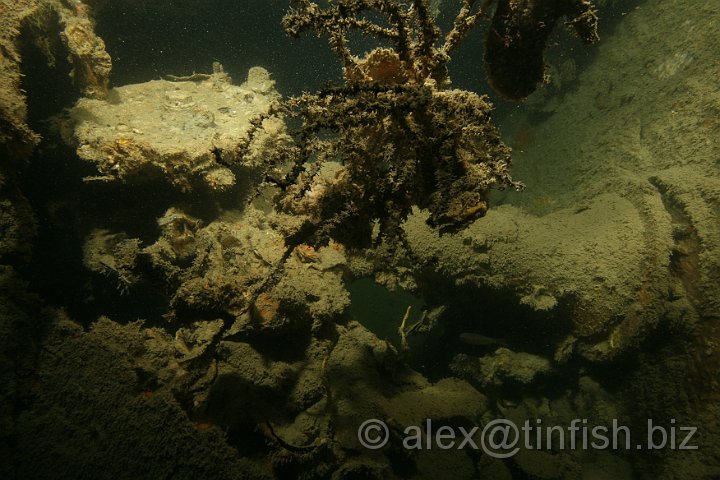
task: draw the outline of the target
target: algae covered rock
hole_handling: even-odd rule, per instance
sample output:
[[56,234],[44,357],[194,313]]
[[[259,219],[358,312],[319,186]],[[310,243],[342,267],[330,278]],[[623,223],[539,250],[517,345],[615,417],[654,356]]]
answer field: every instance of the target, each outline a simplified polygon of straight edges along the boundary
[[94,98],[104,98],[107,92],[112,63],[104,42],[94,31],[95,27],[89,7],[81,1],[45,0],[1,0],[0,5],[0,151],[9,153],[8,157],[24,158],[40,140],[39,136],[28,124],[26,95],[22,88],[22,50],[32,44],[45,58],[49,68],[57,68],[65,56],[72,67],[70,75],[75,85],[84,95]]
[[[19,415],[15,427],[16,443],[23,453],[14,459],[16,477],[25,478],[140,478],[148,476],[158,478],[170,476],[189,479],[208,474],[215,478],[267,478],[259,467],[238,457],[217,428],[203,431],[191,421],[175,399],[165,391],[154,390],[153,381],[157,372],[172,362],[171,336],[157,329],[142,328],[141,322],[123,326],[105,318],[99,319],[88,332],[65,316],[59,315],[51,323],[42,352],[37,356],[38,379],[32,386],[32,404]],[[122,462],[107,460],[122,457]]]
[[527,385],[531,383],[539,376],[546,375],[552,372],[552,364],[548,359],[524,352],[516,352],[504,347],[498,349],[492,354],[479,358],[474,358],[468,355],[462,354],[456,356],[451,366],[455,374],[484,387],[502,384],[508,382],[514,382],[521,385]]
[[[95,164],[100,175],[87,180],[126,180],[139,181],[149,178],[163,177],[183,191],[191,190],[199,182],[215,190],[224,190],[235,184],[235,174],[240,165],[253,165],[253,154],[257,155],[259,150],[246,151],[247,133],[255,117],[268,111],[279,96],[267,71],[259,67],[251,68],[247,81],[240,86],[233,85],[219,64],[215,62],[213,74],[196,74],[185,77],[168,76],[169,80],[155,80],[140,84],[128,85],[113,89],[107,100],[81,99],[70,112],[69,126],[73,133],[65,140],[76,147],[79,157]],[[278,119],[268,119],[262,123],[256,145],[283,135],[285,125]]]
[[[543,217],[536,217],[509,205],[492,210],[482,223],[473,224],[461,234],[440,236],[425,226],[422,215],[413,216],[405,225],[410,246],[424,268],[432,267],[458,286],[485,288],[508,293],[521,308],[532,311],[538,322],[546,322],[547,331],[554,331],[566,318],[572,327],[565,333],[576,337],[572,342],[555,345],[557,349],[571,350],[593,360],[608,359],[630,348],[657,323],[667,309],[665,294],[667,287],[667,259],[671,250],[672,228],[658,197],[643,194],[639,200],[641,208],[616,194],[605,193],[575,207],[559,210]],[[566,354],[558,354],[557,359],[567,358]]]

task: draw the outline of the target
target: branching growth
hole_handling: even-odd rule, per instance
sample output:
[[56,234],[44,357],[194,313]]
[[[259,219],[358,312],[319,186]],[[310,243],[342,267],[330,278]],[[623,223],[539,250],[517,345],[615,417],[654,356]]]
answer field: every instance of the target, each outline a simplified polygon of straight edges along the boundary
[[[275,113],[300,124],[293,145],[278,147],[269,160],[268,179],[280,187],[277,205],[283,210],[306,218],[304,225],[287,241],[289,250],[299,243],[322,244],[333,238],[350,246],[365,247],[376,241],[401,239],[401,225],[415,205],[430,212],[428,223],[442,231],[460,230],[486,213],[491,188],[523,188],[509,176],[510,149],[504,145],[490,118],[491,106],[486,96],[450,88],[447,66],[450,54],[480,17],[490,17],[487,10],[496,2],[498,11],[511,0],[464,0],[450,32],[443,36],[428,8],[428,0],[335,0],[324,6],[309,0],[290,0],[294,5],[283,20],[284,29],[294,37],[308,30],[327,39],[343,65],[345,85],[289,99]],[[378,39],[392,48],[379,47],[360,57],[351,52],[349,34],[354,31]],[[585,0],[558,0],[578,3],[585,4]],[[377,224],[379,235],[372,233]]]

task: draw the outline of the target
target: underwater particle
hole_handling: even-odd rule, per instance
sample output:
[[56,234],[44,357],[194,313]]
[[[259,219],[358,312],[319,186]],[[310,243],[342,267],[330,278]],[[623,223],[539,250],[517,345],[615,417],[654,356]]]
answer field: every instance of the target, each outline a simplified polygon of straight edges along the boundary
[[486,39],[484,59],[485,68],[489,83],[496,92],[507,99],[522,100],[535,91],[538,85],[547,80],[543,53],[549,37],[556,23],[563,17],[567,19],[565,23],[574,29],[576,34],[587,44],[598,41],[597,28],[597,15],[590,0],[551,0],[547,1],[529,0],[499,0]]

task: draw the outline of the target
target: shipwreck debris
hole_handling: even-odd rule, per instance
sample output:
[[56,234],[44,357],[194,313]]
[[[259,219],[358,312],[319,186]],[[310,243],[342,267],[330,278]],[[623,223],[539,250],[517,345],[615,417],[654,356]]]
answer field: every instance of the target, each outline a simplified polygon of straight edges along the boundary
[[584,43],[590,44],[598,41],[596,12],[590,0],[552,0],[548,1],[528,0],[499,0],[486,39],[484,60],[486,73],[490,84],[497,93],[509,99],[522,100],[535,91],[539,84],[546,81],[546,67],[543,56],[547,41],[557,22],[562,18],[566,18],[566,25],[572,28]]
[[111,91],[112,101],[98,100],[87,98],[81,99],[70,112],[71,138],[66,138],[66,142],[76,146],[79,157],[94,164],[101,175],[86,178],[86,181],[98,180],[111,181],[115,180],[164,178],[182,191],[190,191],[200,183],[218,192],[234,186],[236,170],[242,166],[251,167],[258,161],[255,157],[262,148],[263,142],[279,140],[284,136],[284,124],[280,121],[267,120],[261,127],[262,133],[256,132],[253,150],[244,150],[242,158],[238,155],[238,145],[245,142],[252,117],[267,112],[279,97],[267,72],[261,66],[250,69],[247,81],[239,86],[233,85],[220,64],[215,62],[212,74],[199,74],[118,87]]

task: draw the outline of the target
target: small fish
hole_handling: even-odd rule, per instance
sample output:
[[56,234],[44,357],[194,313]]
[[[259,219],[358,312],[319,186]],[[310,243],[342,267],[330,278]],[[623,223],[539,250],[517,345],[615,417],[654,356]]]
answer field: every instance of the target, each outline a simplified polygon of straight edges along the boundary
[[464,343],[469,345],[486,347],[487,346],[507,346],[505,339],[499,338],[494,338],[486,336],[481,334],[465,332],[460,334],[459,337],[460,341]]

